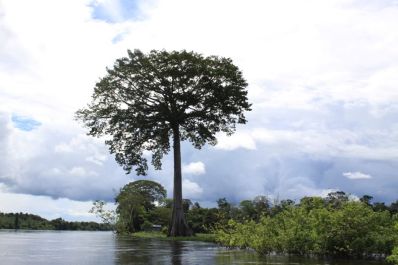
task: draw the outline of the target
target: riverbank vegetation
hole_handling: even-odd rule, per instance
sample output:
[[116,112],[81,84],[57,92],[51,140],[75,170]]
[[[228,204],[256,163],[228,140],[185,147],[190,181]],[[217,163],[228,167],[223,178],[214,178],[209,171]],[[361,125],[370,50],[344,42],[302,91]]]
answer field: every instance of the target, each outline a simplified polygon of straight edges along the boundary
[[219,225],[216,229],[216,241],[228,247],[251,248],[262,254],[278,253],[287,254],[353,257],[361,258],[366,257],[384,257],[391,254],[393,247],[398,243],[398,234],[393,225],[397,220],[396,211],[390,211],[371,204],[365,200],[357,201],[349,200],[345,193],[330,193],[327,198],[313,197],[305,197],[297,204],[291,201],[286,201],[279,205],[277,211],[270,211],[263,214],[258,221],[251,219],[240,221],[231,219],[224,225]]
[[50,221],[46,219],[36,215],[25,213],[0,213],[0,229],[18,229],[41,230],[72,230],[95,231],[108,231],[113,229],[112,225],[106,223],[86,222],[70,222],[66,221],[61,218],[58,218]]
[[[198,202],[193,203],[187,199],[183,199],[183,211],[187,217],[187,221],[193,232],[201,238],[203,234],[209,234],[209,241],[215,241],[224,246],[253,249],[264,255],[272,253],[307,255],[353,257],[361,258],[370,257],[379,257],[383,258],[393,253],[389,259],[395,262],[398,252],[398,247],[393,252],[394,246],[398,246],[398,231],[393,227],[398,220],[398,201],[394,202],[389,205],[381,202],[372,202],[372,197],[368,195],[358,198],[349,195],[341,191],[330,192],[327,197],[305,197],[297,202],[291,200],[271,201],[267,196],[258,196],[251,200],[243,200],[238,204],[234,204],[221,197],[217,202],[217,207],[211,208],[202,207]],[[140,237],[166,238],[170,218],[172,211],[172,200],[166,198],[166,190],[156,182],[141,180],[127,184],[122,188],[116,199],[117,206],[116,210],[115,227],[116,231],[121,234],[130,234]],[[104,215],[105,211],[97,211]]]

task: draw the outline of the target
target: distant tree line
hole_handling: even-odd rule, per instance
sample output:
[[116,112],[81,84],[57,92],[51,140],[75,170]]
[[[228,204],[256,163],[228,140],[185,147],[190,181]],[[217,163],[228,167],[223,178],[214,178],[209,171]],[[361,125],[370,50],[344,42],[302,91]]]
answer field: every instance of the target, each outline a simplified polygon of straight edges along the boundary
[[41,217],[40,216],[26,213],[0,213],[0,229],[18,229],[41,230],[73,230],[96,231],[107,231],[113,229],[112,225],[106,223],[86,222],[72,222],[66,221],[61,218],[58,218],[50,221]]

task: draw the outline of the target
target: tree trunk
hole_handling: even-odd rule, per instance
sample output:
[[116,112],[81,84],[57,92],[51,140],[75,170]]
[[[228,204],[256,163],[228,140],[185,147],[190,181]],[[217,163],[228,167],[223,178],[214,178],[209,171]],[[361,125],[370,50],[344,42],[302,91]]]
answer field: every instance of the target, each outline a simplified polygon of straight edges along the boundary
[[178,125],[173,128],[173,140],[174,162],[174,181],[173,202],[173,206],[172,217],[171,222],[169,228],[168,236],[176,237],[179,236],[192,236],[192,231],[189,227],[186,221],[183,210],[182,195],[182,180],[181,161],[180,134]]

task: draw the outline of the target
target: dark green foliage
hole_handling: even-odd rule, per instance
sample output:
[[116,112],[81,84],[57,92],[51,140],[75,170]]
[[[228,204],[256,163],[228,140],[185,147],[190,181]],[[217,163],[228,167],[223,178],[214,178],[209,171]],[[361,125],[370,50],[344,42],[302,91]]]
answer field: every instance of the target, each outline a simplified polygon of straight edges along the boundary
[[42,230],[76,230],[99,231],[105,231],[112,230],[112,226],[108,224],[101,224],[94,222],[69,222],[64,220],[60,218],[49,221],[39,216],[25,213],[0,213],[0,229],[19,229]]
[[194,233],[211,233],[213,229],[220,220],[219,217],[219,210],[215,208],[204,208],[200,207],[199,203],[196,202],[187,213],[187,221]]
[[17,213],[15,214],[14,229],[19,229],[20,227],[19,218],[19,214]]
[[391,203],[390,208],[389,206],[389,211],[394,214],[397,214],[398,212],[398,200],[394,201],[396,202]]
[[153,224],[147,220],[145,220],[141,226],[141,229],[144,231],[151,231],[152,229]]
[[329,206],[333,208],[337,208],[341,207],[341,205],[349,200],[348,194],[342,191],[335,191],[337,192],[332,192],[327,195],[326,200],[326,201]]
[[265,196],[256,196],[253,201],[253,202],[255,209],[256,214],[255,216],[255,220],[259,220],[261,216],[270,214],[271,206],[269,199]]
[[168,227],[172,210],[170,207],[160,206],[155,208],[148,212],[147,219],[154,224],[160,225],[163,227]]
[[61,218],[56,218],[58,219],[51,220],[50,222],[52,226],[53,226],[55,230],[75,230],[96,231],[106,231],[113,230],[112,226],[108,224],[101,224],[94,222],[70,222],[66,221]]
[[226,224],[226,223],[228,220],[233,218],[232,209],[232,205],[225,199],[227,198],[221,198],[217,200],[218,212],[218,218],[220,222],[221,223]]
[[375,202],[372,206],[374,207],[372,208],[376,211],[379,211],[380,212],[389,210],[389,207],[384,204],[386,203],[382,202]]
[[373,200],[373,197],[369,195],[363,195],[360,199],[360,201],[368,205],[371,205],[371,201]]
[[182,203],[183,209],[184,214],[188,213],[189,210],[192,205],[193,205],[191,200],[187,199],[183,199],[183,205]]

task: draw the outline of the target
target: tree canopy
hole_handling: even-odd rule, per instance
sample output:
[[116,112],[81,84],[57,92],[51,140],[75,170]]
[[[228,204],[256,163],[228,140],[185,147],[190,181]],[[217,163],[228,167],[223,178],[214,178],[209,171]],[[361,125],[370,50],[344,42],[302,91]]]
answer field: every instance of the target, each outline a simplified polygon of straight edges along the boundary
[[155,203],[161,204],[165,200],[166,196],[166,191],[162,185],[154,181],[146,180],[136,180],[138,181],[131,182],[127,184],[121,188],[119,193],[115,199],[116,203],[119,203],[123,198],[135,193],[136,197],[140,197],[140,201],[146,210],[149,210],[155,207]]
[[144,175],[148,169],[147,160],[143,154],[144,150],[152,152],[152,163],[156,169],[160,169],[162,156],[170,151],[170,139],[173,128],[179,127],[181,140],[189,140],[197,148],[201,148],[206,142],[213,145],[217,143],[215,133],[222,131],[230,134],[234,132],[236,123],[246,123],[244,112],[250,110],[250,105],[247,100],[246,82],[238,68],[233,64],[231,59],[214,56],[205,57],[199,53],[184,51],[155,51],[145,54],[139,50],[128,51],[128,57],[117,59],[112,69],[107,69],[107,75],[96,84],[91,102],[87,108],[79,110],[76,116],[90,129],[88,134],[94,136],[109,135],[113,137],[105,142],[116,156],[116,160],[128,173],[136,166],[137,174]]

